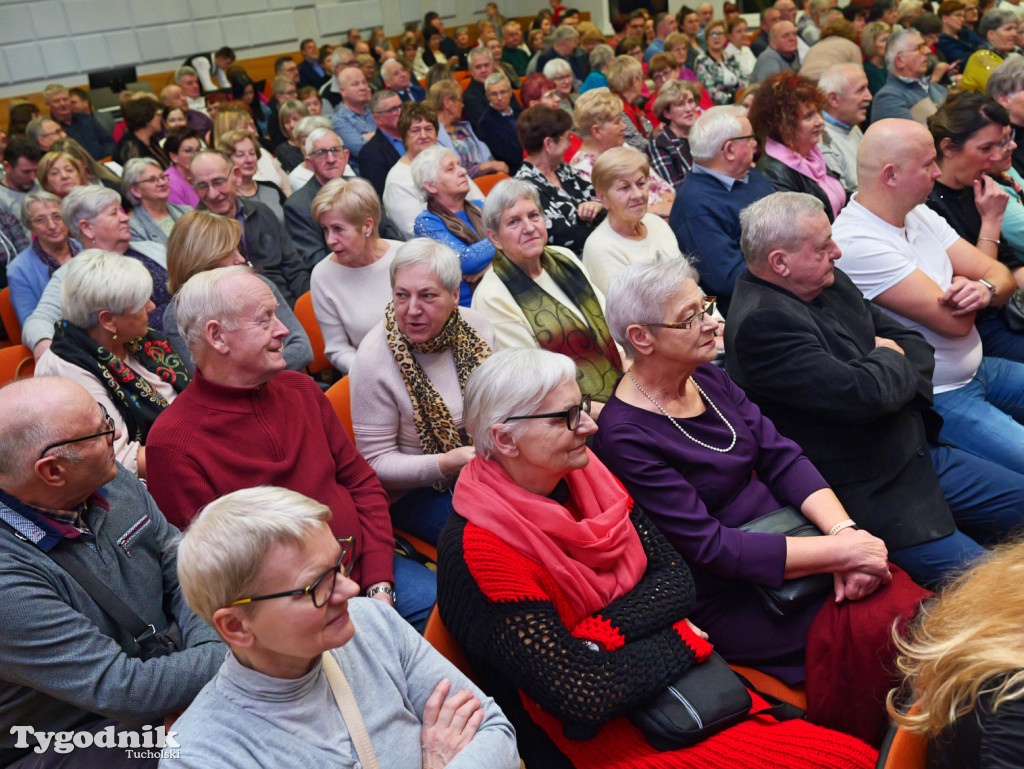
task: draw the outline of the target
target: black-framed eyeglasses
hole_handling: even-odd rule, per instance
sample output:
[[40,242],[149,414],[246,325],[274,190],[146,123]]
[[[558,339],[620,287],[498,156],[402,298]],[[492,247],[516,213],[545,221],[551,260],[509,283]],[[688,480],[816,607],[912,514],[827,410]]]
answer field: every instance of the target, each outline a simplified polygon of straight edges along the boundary
[[732,137],[728,138],[726,141],[736,141],[749,140],[757,141],[757,137],[754,133],[749,135],[747,135]]
[[232,602],[228,606],[234,606],[283,597],[298,596],[308,594],[316,608],[326,605],[334,591],[338,574],[348,577],[352,570],[354,563],[353,537],[336,538],[341,547],[341,551],[337,563],[322,574],[309,586],[292,590],[240,599]]
[[102,412],[104,423],[107,429],[94,434],[82,437],[60,441],[48,445],[40,452],[39,459],[43,458],[47,452],[55,448],[75,443],[87,441],[114,434],[115,430],[114,418],[110,417],[103,405],[97,402],[97,404]]
[[712,296],[704,297],[702,310],[686,320],[677,322],[663,323],[640,323],[636,325],[642,326],[687,330],[691,329],[695,322],[700,325],[708,314],[713,313],[717,298]]
[[317,149],[310,152],[310,156],[319,158],[334,154],[339,154],[344,152],[344,148],[339,146]]
[[518,420],[548,418],[560,418],[564,419],[567,429],[571,431],[577,430],[581,421],[581,416],[583,412],[590,414],[591,408],[591,395],[584,394],[580,403],[571,407],[565,411],[548,413],[516,416],[511,416],[502,421],[503,424],[509,421]]
[[1005,149],[1007,146],[1015,141],[1015,129],[1011,128],[1008,137],[997,144],[1000,149]]

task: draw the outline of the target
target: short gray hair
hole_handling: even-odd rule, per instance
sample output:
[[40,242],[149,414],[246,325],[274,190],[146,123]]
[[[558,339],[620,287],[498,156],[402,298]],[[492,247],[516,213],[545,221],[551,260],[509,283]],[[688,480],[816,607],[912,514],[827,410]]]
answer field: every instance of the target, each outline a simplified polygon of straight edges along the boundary
[[451,293],[458,293],[462,277],[461,263],[457,254],[449,246],[431,238],[422,237],[409,240],[399,247],[390,265],[390,279],[392,290],[394,288],[398,271],[404,268],[425,264],[445,289]]
[[921,37],[921,33],[913,28],[909,28],[900,30],[891,34],[887,42],[885,52],[885,66],[888,71],[892,73],[895,59],[898,55],[909,50],[908,39],[912,37]]
[[985,13],[979,21],[977,32],[983,39],[987,40],[987,33],[997,29],[1005,24],[1010,23],[1018,24],[1019,20],[1019,16],[1015,11],[1008,9],[994,9]]
[[738,119],[746,114],[745,109],[739,106],[725,105],[710,108],[698,117],[691,129],[689,137],[691,155],[696,162],[706,162],[715,158],[729,139],[738,136],[743,128]]
[[496,70],[486,78],[484,85],[485,91],[489,87],[503,83],[507,84],[511,89],[511,84],[507,76],[501,70]]
[[[9,391],[2,396],[5,400],[11,391],[24,390],[19,395],[24,398],[25,408],[6,408],[4,417],[0,422],[0,483],[6,486],[20,486],[30,482],[35,472],[35,464],[44,448],[66,437],[52,421],[33,407],[41,390],[49,386],[62,387],[77,386],[68,379],[54,376],[37,376],[29,378],[14,380],[0,387],[0,391]],[[49,450],[48,454],[65,458],[73,463],[82,460],[81,444],[66,444]]]
[[182,592],[191,609],[211,626],[214,613],[245,597],[260,573],[264,558],[276,544],[302,545],[307,537],[318,532],[331,536],[327,523],[332,516],[330,508],[297,492],[273,486],[262,486],[232,492],[209,503],[191,523],[177,546],[177,573]]
[[142,157],[138,158],[132,158],[127,161],[124,166],[121,178],[121,187],[123,196],[135,207],[140,206],[140,200],[129,190],[132,186],[138,183],[138,179],[147,166],[155,166],[162,171],[162,167],[155,159],[148,157]]
[[55,203],[60,209],[61,203],[61,199],[52,193],[41,190],[27,194],[22,203],[20,216],[22,225],[27,229],[30,229],[30,209],[33,204],[42,202]]
[[478,44],[477,46],[470,50],[467,56],[467,61],[471,62],[473,58],[483,57],[485,56],[488,58],[494,63],[494,58],[490,50],[486,46]]
[[318,127],[313,129],[306,137],[303,143],[304,153],[307,157],[312,152],[315,143],[328,136],[334,135],[338,139],[343,149],[344,147],[344,142],[339,135],[330,128],[322,128]]
[[396,74],[399,69],[403,70],[405,69],[404,65],[396,59],[390,59],[382,62],[380,69],[381,76],[385,83],[392,78],[392,73]]
[[63,200],[61,204],[61,214],[73,238],[79,239],[83,236],[78,222],[85,221],[92,221],[106,208],[113,203],[121,204],[120,196],[116,191],[100,185],[81,185],[73,188]]
[[322,115],[314,116],[310,115],[302,118],[293,129],[292,134],[296,140],[303,136],[307,137],[313,132],[318,129],[332,130],[331,118]]
[[43,132],[43,126],[44,122],[56,122],[51,116],[41,116],[33,119],[25,126],[25,137],[36,145]]
[[1024,56],[1013,52],[989,75],[986,88],[987,93],[992,99],[1010,98],[1024,89]]
[[180,67],[175,71],[174,78],[175,84],[180,85],[182,79],[186,76],[194,76],[198,78],[198,73],[193,67],[186,65]]
[[831,94],[841,94],[850,86],[850,79],[848,74],[852,68],[856,68],[863,72],[862,65],[847,63],[838,63],[830,66],[823,72],[818,81],[818,88],[827,96]]
[[626,355],[632,358],[636,356],[636,351],[628,339],[627,330],[630,325],[661,322],[665,315],[670,302],[679,292],[685,280],[692,280],[695,284],[699,278],[697,272],[686,258],[657,258],[631,264],[620,270],[611,283],[606,295],[605,315],[611,335],[622,347]]
[[244,305],[244,297],[232,295],[222,289],[221,282],[241,274],[256,275],[250,265],[233,265],[204,271],[191,276],[173,297],[175,316],[180,332],[194,358],[204,342],[204,334],[206,323],[211,320],[216,320],[229,329],[234,329],[236,321]]
[[153,278],[144,265],[136,259],[100,249],[87,249],[71,260],[61,287],[61,311],[63,320],[86,331],[96,326],[100,311],[107,310],[117,314],[137,312],[145,306],[153,292]]
[[[542,73],[545,78],[552,79],[562,76],[566,74],[572,74],[572,70],[570,65],[566,60],[559,58],[553,58],[544,65]],[[563,27],[565,28],[572,29],[571,27]]]
[[589,64],[592,71],[600,72],[615,56],[614,49],[609,45],[603,43],[596,46],[589,54]]
[[575,28],[571,26],[563,24],[555,29],[552,34],[552,44],[558,44],[570,38],[579,38],[579,34]]
[[577,370],[573,360],[563,355],[539,349],[513,348],[498,351],[485,360],[469,377],[464,391],[463,408],[463,422],[468,434],[472,437],[477,454],[485,458],[492,458],[496,452],[491,433],[491,426],[500,425],[503,432],[515,434],[527,428],[523,420],[503,424],[507,417],[533,413],[552,390],[563,384],[577,379]]
[[486,197],[482,214],[483,221],[486,228],[498,233],[502,214],[522,198],[527,198],[533,201],[543,214],[544,210],[536,186],[529,182],[514,178],[509,178],[498,183]]
[[457,154],[449,148],[439,145],[434,145],[420,152],[411,164],[411,172],[415,187],[419,190],[423,190],[424,194],[428,194],[424,187],[424,183],[436,184],[439,170],[441,163],[447,156],[452,155],[458,158]]
[[803,244],[805,236],[796,225],[801,215],[812,215],[824,212],[824,203],[811,194],[786,191],[774,193],[753,203],[740,212],[741,236],[740,243],[747,265],[755,268],[764,267],[771,252],[778,249],[791,253],[798,251]]

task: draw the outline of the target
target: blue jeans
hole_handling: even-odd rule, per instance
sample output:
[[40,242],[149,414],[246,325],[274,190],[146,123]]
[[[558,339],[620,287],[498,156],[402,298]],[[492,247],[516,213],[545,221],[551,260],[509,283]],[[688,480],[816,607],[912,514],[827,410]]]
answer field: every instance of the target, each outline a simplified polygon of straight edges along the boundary
[[397,601],[395,609],[421,634],[425,628],[426,622],[436,601],[437,589],[437,575],[422,565],[406,558],[396,555],[393,564]]
[[1018,473],[1024,475],[1024,407],[1024,364],[997,358],[984,357],[974,378],[967,384],[955,390],[936,394],[934,408],[945,419],[940,435],[942,440]]
[[954,578],[976,559],[986,554],[988,551],[962,532],[958,530],[947,537],[895,550],[889,550],[889,560],[907,572],[915,582],[926,587],[939,587],[942,582]]
[[950,446],[931,447],[931,455],[942,490],[959,528],[978,542],[989,545],[1008,538],[1024,529],[1024,475],[958,448]]
[[983,343],[983,350],[986,357],[1000,358],[1024,363],[1024,335],[1011,331],[1004,321],[1001,314],[993,310],[979,312],[975,324]]
[[440,492],[431,487],[423,487],[409,492],[391,505],[390,512],[394,527],[400,529],[435,545],[442,529],[450,516],[454,512],[451,490]]

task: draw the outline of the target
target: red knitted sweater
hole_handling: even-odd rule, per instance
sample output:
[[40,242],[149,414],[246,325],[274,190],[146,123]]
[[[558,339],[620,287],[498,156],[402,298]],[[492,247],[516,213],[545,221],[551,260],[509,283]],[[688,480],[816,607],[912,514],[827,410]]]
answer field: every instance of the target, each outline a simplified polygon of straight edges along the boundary
[[[637,507],[631,516],[648,557],[648,570],[634,589],[590,617],[577,617],[545,566],[524,558],[486,531],[454,515],[439,539],[438,603],[442,619],[466,651],[489,693],[496,698],[519,731],[520,750],[528,764],[556,765],[539,754],[541,741],[578,767],[651,767],[688,767],[796,769],[867,769],[875,764],[877,752],[857,739],[799,721],[778,722],[768,717],[758,717],[739,724],[687,750],[659,753],[623,715],[640,705],[710,653],[710,645],[692,632],[684,620],[694,603],[692,578],[681,558]],[[755,695],[755,708],[764,706]]]

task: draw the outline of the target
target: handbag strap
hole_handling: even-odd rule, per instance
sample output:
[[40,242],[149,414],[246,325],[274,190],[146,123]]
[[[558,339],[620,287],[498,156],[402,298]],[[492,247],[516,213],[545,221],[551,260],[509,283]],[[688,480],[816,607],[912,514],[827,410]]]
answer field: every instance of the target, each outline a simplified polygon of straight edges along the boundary
[[753,685],[751,681],[737,671],[732,670],[739,680],[750,690],[769,703],[769,707],[750,712],[747,717],[769,715],[780,721],[793,720],[803,718],[805,714],[804,710],[775,696],[760,690]]
[[380,769],[374,749],[357,703],[341,667],[329,650],[322,653],[324,671],[346,726],[352,739],[359,761],[363,769]]

